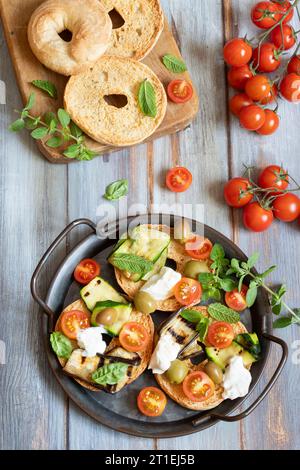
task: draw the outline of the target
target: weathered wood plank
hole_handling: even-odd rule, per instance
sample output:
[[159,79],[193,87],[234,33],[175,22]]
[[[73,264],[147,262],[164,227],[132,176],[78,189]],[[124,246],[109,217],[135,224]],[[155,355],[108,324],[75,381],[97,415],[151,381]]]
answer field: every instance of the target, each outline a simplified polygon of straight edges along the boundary
[[29,288],[31,275],[39,259],[51,241],[64,226],[66,213],[66,170],[49,165],[39,154],[32,139],[25,133],[15,137],[6,129],[15,116],[12,109],[21,108],[21,100],[19,96],[6,46],[0,32],[1,64],[0,79],[7,84],[7,106],[1,105],[0,130],[0,205],[2,209],[0,221],[1,241],[0,249],[1,265],[1,302],[3,309],[1,324],[0,339],[6,342],[6,365],[0,365],[0,387],[1,391],[0,410],[0,449],[64,449],[66,436],[65,431],[65,398],[48,367],[41,336],[41,313],[31,298]]

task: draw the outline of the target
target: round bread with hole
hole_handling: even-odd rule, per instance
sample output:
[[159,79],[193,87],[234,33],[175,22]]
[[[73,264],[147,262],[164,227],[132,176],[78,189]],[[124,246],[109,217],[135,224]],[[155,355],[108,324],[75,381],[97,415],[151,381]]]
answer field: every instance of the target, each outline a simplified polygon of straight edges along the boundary
[[28,40],[33,52],[40,62],[53,71],[68,76],[80,73],[95,63],[105,52],[109,46],[112,33],[112,24],[109,16],[104,8],[98,0],[48,0],[40,5],[34,12],[30,20],[28,28]]
[[[131,59],[109,56],[103,56],[94,66],[84,73],[71,77],[65,89],[64,102],[65,108],[75,123],[88,135],[96,141],[117,147],[133,145],[143,141],[154,133],[163,120],[167,105],[167,98],[163,85],[153,71],[146,65]],[[149,81],[154,88],[157,112],[155,117],[146,116],[141,109],[138,98],[140,86],[145,80]]]
[[110,16],[113,24],[113,32],[108,53],[110,55],[132,58],[136,60],[141,60],[153,49],[159,38],[164,27],[164,17],[159,0],[101,0],[102,4]]

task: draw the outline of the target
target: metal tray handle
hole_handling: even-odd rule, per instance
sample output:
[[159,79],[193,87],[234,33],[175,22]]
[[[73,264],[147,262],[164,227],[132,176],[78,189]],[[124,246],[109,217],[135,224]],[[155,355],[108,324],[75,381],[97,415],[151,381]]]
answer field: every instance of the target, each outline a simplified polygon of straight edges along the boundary
[[55,314],[52,309],[48,306],[38,293],[38,283],[41,272],[47,262],[49,258],[62,241],[64,240],[73,229],[81,225],[86,225],[90,227],[96,233],[96,226],[91,220],[87,219],[77,219],[68,225],[60,234],[50,246],[44,254],[38,264],[35,270],[31,280],[31,292],[34,299],[48,316],[49,318],[49,324],[53,325]]
[[193,420],[191,424],[195,427],[198,426],[209,419],[214,419],[228,422],[232,422],[240,420],[245,418],[251,414],[262,401],[270,391],[276,382],[284,367],[288,356],[288,347],[286,343],[281,339],[268,334],[264,332],[263,337],[272,342],[276,343],[280,345],[282,349],[282,354],[281,359],[272,377],[262,392],[259,396],[246,410],[239,414],[234,416],[228,416],[215,413],[211,413]]

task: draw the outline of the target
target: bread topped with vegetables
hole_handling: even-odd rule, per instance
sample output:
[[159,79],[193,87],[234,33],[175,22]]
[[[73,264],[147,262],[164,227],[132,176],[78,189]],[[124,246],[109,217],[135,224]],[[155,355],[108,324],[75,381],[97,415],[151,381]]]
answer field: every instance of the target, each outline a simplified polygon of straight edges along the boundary
[[137,144],[152,135],[162,122],[166,112],[167,102],[166,94],[163,85],[153,71],[146,65],[130,59],[110,56],[105,56],[92,67],[84,73],[71,77],[66,87],[64,97],[65,108],[73,120],[85,133],[98,142],[116,146],[127,146]]
[[113,32],[108,52],[109,55],[132,58],[136,60],[141,60],[151,51],[157,42],[164,27],[164,17],[159,0],[101,0],[102,5],[111,16],[114,26]]

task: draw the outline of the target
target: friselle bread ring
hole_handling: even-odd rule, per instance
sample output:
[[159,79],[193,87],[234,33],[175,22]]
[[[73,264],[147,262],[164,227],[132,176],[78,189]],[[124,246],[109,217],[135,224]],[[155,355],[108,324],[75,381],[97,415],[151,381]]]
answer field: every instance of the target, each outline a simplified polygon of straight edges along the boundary
[[[40,5],[34,12],[30,20],[28,28],[28,39],[32,50],[40,62],[50,69],[63,75],[69,76],[82,72],[87,68],[95,63],[105,52],[109,46],[112,33],[112,24],[109,16],[102,5],[98,0],[48,0]],[[61,38],[60,33],[66,30],[72,32],[72,40],[68,42]]]
[[[109,56],[103,56],[92,68],[81,74],[71,77],[65,89],[64,102],[65,108],[73,120],[85,133],[98,142],[114,146],[125,146],[134,145],[143,141],[152,134],[161,123],[165,115],[167,104],[167,98],[163,85],[153,71],[146,65],[131,59]],[[145,115],[141,110],[138,99],[139,88],[146,79],[151,83],[155,91],[157,110],[157,115],[153,118]]]
[[164,17],[159,0],[100,0],[107,12],[111,14],[113,19],[113,13],[118,16],[124,23],[120,22],[121,26],[115,25],[107,54],[132,58],[136,60],[141,60],[150,52],[157,42],[164,27]]

